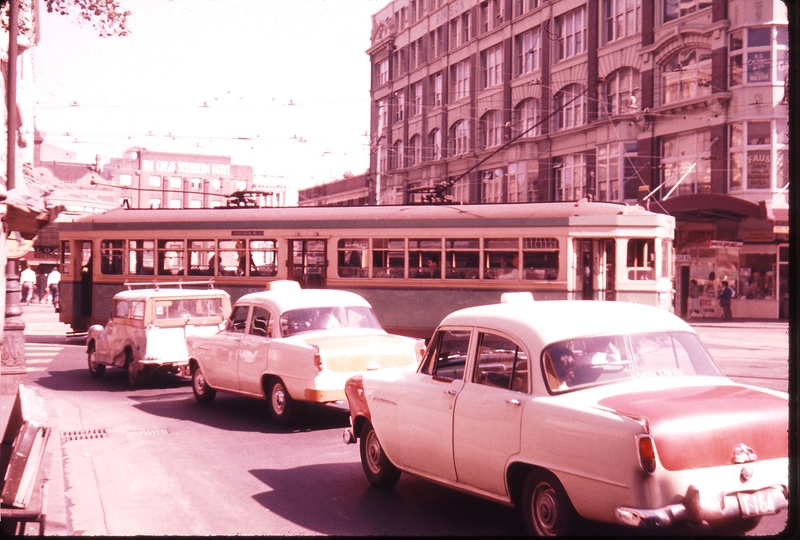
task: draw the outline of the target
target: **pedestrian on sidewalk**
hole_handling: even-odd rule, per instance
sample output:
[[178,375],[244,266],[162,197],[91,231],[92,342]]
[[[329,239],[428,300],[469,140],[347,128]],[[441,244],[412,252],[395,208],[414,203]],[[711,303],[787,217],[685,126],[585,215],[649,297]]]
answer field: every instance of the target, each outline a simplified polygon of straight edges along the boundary
[[723,310],[723,320],[728,321],[732,320],[731,301],[735,294],[733,288],[729,285],[728,281],[723,280],[721,284],[723,287],[719,297],[719,303]]
[[59,286],[61,274],[55,266],[52,271],[48,274],[47,281],[47,288],[49,293],[50,299],[57,313],[59,310]]
[[28,266],[20,273],[21,294],[21,303],[25,305],[29,304],[31,302],[36,284],[36,274],[30,266]]

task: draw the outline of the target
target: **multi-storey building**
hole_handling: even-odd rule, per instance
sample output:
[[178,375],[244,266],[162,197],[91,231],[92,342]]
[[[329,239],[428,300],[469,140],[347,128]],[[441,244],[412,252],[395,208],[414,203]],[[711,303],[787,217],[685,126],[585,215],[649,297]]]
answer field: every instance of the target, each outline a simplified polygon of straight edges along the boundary
[[777,0],[394,0],[373,16],[372,44],[368,52],[372,65],[371,166],[377,205],[411,202],[422,193],[433,193],[461,203],[502,203],[591,199],[644,205],[677,216],[676,265],[677,313],[689,316],[699,304],[699,315],[720,314],[715,298],[724,279],[738,290],[732,311],[739,317],[786,317],[788,302],[788,114],[786,98],[788,27],[785,4]]
[[112,158],[103,168],[104,177],[115,187],[120,188],[120,204],[126,204],[133,208],[207,208],[225,205],[227,196],[234,192],[251,189],[253,185],[253,166],[232,165],[230,157],[149,151],[141,148],[131,148],[120,158]]

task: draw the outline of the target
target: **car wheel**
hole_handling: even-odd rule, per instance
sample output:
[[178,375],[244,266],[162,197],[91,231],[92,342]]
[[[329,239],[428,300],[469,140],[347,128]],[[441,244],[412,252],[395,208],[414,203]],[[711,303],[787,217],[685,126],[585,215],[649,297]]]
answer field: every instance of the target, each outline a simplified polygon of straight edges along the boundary
[[102,377],[105,371],[106,366],[100,363],[97,359],[96,349],[93,342],[89,345],[88,354],[88,366],[90,374],[93,377],[98,378]]
[[400,478],[401,472],[395,465],[391,463],[383,450],[379,440],[371,423],[367,422],[364,426],[361,433],[360,450],[362,467],[369,481],[373,486],[386,488],[394,486]]
[[550,473],[534,470],[528,474],[523,491],[522,508],[525,525],[529,534],[535,536],[560,536],[574,534],[576,528],[578,517],[566,493],[558,480]]
[[202,403],[210,403],[215,398],[216,390],[208,385],[203,373],[198,365],[193,365],[192,370],[192,385],[194,396],[197,402]]
[[126,367],[128,378],[128,383],[131,388],[138,388],[143,385],[146,375],[144,369],[138,369],[138,363],[133,358],[129,351],[126,360]]
[[283,382],[278,378],[273,378],[269,386],[268,398],[270,414],[273,421],[279,424],[286,424],[289,420],[294,409],[294,401],[289,394]]

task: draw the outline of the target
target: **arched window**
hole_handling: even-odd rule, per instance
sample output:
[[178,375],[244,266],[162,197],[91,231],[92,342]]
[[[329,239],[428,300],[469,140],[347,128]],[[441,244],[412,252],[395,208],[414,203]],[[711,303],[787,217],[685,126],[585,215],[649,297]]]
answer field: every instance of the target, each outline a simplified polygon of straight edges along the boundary
[[514,136],[533,137],[540,134],[540,130],[538,125],[540,112],[538,99],[526,99],[519,104],[514,111]]
[[662,99],[663,104],[667,104],[711,94],[711,50],[701,48],[694,48],[680,51],[671,57],[661,65]]
[[409,139],[408,158],[408,166],[413,166],[418,164],[422,162],[421,149],[421,137],[418,135],[414,135]]
[[392,162],[391,169],[400,169],[404,167],[404,145],[402,140],[397,140],[394,144],[392,148]]
[[466,153],[469,149],[469,121],[463,120],[455,123],[451,129],[452,151],[452,155],[455,156]]
[[556,94],[554,98],[554,104],[556,109],[555,122],[555,131],[566,129],[582,125],[585,123],[585,94],[581,85],[575,84],[567,86]]
[[640,74],[638,70],[631,68],[622,68],[609,76],[603,88],[604,96],[599,111],[601,116],[614,116],[622,114],[634,113],[639,110],[640,98]]
[[430,132],[429,137],[429,145],[431,153],[431,160],[441,160],[442,156],[441,143],[442,145],[441,136],[441,132],[437,127]]
[[487,112],[481,119],[479,124],[480,134],[480,145],[482,149],[489,148],[502,144],[502,121],[500,111],[493,110]]

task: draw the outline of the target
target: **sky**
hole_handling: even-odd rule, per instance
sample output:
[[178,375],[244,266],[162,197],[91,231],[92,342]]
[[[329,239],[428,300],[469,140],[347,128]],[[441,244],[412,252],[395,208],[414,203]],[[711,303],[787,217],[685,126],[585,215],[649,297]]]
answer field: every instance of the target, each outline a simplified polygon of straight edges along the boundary
[[391,0],[120,0],[123,8],[133,13],[128,18],[129,36],[100,38],[91,25],[80,25],[74,17],[46,13],[42,8],[40,41],[34,51],[35,124],[47,144],[75,153],[77,162],[93,163],[99,153],[102,164],[135,146],[157,151],[231,156],[233,165],[253,165],[255,175],[266,177],[267,182],[300,189],[342,178],[345,173],[361,174],[368,169],[370,63],[366,50],[370,47],[371,17]]

